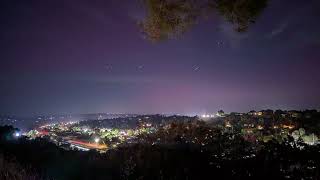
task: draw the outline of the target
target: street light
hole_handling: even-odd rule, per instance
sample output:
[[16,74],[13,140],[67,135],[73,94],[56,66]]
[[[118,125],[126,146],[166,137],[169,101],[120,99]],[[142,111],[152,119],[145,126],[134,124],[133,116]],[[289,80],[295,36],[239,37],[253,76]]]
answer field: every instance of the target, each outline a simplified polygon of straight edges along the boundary
[[15,137],[20,137],[22,135],[18,132],[17,132],[15,133],[14,134]]
[[100,138],[96,138],[94,139],[95,143],[98,143],[100,140]]

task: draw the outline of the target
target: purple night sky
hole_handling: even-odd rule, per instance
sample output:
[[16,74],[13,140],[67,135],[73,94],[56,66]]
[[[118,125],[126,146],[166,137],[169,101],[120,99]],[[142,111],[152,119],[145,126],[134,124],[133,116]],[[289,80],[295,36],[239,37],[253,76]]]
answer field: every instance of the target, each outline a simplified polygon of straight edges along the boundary
[[256,23],[250,26],[247,33],[234,32],[231,25],[218,16],[201,21],[178,39],[154,43],[144,39],[136,22],[144,16],[143,8],[139,1],[131,0],[2,0],[0,4],[0,51],[0,114],[28,115],[32,114],[109,112],[114,113],[182,113],[191,114],[216,111],[222,109],[228,112],[256,110],[268,108],[275,109],[320,109],[320,0],[270,0],[267,7],[259,17]]

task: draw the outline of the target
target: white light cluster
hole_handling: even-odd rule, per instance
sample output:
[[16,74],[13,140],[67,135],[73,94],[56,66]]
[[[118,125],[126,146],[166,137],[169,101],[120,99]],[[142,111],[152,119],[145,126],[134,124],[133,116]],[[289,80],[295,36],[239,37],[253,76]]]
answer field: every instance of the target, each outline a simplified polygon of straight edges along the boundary
[[214,116],[214,114],[204,114],[200,117],[205,118],[213,118]]

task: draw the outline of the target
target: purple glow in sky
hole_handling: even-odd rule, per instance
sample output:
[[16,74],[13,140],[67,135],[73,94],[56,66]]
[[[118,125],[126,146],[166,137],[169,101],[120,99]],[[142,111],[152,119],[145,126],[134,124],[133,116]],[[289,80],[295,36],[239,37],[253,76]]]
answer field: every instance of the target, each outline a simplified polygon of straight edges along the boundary
[[0,2],[1,11],[0,22],[0,85],[0,114],[29,114],[112,112],[135,113],[182,113],[193,114],[205,112],[212,112],[222,109],[226,111],[248,111],[254,109],[272,108],[293,109],[320,108],[320,24],[318,23],[320,15],[320,2],[316,0],[303,1],[293,0],[270,0],[267,7],[255,23],[244,33],[238,33],[233,30],[231,25],[218,16],[200,22],[178,39],[152,43],[143,38],[136,21],[144,15],[143,10],[138,1],[98,0],[57,0],[53,1],[39,0],[6,0]]

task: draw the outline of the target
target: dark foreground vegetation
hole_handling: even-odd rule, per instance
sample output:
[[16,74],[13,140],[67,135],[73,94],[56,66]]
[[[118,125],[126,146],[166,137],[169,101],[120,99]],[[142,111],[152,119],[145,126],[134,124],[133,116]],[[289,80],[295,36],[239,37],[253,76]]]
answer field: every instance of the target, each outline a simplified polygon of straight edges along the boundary
[[60,180],[73,179],[155,179],[161,180],[178,179],[301,179],[320,179],[320,145],[308,146],[295,141],[289,137],[284,143],[272,140],[265,143],[260,142],[255,143],[246,141],[237,133],[225,132],[220,128],[209,126],[205,123],[200,121],[193,122],[172,123],[162,128],[156,133],[139,137],[140,141],[134,144],[126,144],[102,154],[94,151],[85,152],[64,150],[51,143],[44,138],[38,138],[34,140],[29,140],[23,137],[16,138],[12,135],[17,130],[10,126],[0,127],[1,138],[0,143],[0,179],[56,179]]

